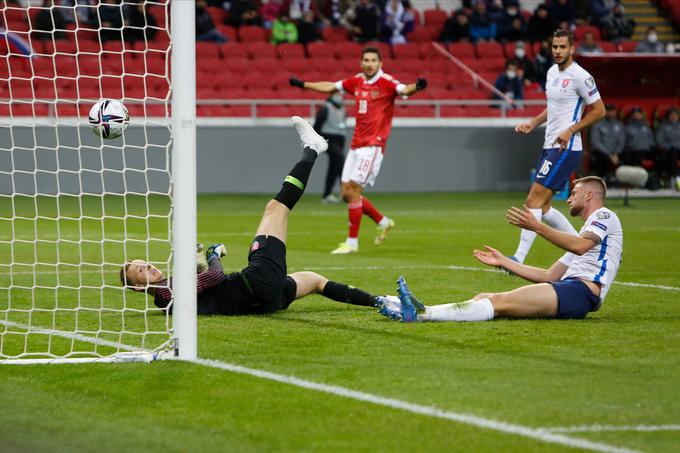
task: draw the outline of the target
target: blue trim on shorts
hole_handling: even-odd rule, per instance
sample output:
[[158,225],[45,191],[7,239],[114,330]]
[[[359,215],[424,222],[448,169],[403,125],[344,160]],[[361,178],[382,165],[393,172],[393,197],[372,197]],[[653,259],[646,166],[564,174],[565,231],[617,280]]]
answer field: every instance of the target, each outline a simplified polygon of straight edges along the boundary
[[584,282],[577,278],[568,278],[560,281],[549,282],[553,287],[557,295],[558,301],[558,308],[556,317],[559,319],[584,319],[589,312],[598,310],[601,304],[600,298],[594,294]]

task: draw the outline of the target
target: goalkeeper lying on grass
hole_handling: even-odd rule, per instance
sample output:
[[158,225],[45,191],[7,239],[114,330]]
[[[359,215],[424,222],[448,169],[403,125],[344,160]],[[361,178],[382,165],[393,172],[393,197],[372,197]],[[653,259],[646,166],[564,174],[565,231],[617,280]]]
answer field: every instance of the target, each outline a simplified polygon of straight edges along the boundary
[[[286,240],[288,219],[290,212],[302,195],[314,163],[319,154],[325,152],[328,146],[325,140],[317,134],[309,123],[300,117],[292,117],[292,121],[300,137],[304,148],[302,157],[284,180],[281,190],[266,206],[248,256],[248,266],[239,272],[224,275],[220,257],[227,253],[223,244],[213,245],[206,250],[208,269],[197,274],[197,298],[198,314],[244,315],[270,313],[285,309],[295,300],[310,294],[319,294],[336,301],[365,306],[377,305],[376,298],[369,293],[345,284],[334,282],[314,272],[297,272],[286,276]],[[125,264],[120,271],[120,278],[123,285],[135,291],[146,292],[154,297],[154,303],[161,308],[167,308],[171,300],[171,280],[153,265],[142,260],[134,260]]]

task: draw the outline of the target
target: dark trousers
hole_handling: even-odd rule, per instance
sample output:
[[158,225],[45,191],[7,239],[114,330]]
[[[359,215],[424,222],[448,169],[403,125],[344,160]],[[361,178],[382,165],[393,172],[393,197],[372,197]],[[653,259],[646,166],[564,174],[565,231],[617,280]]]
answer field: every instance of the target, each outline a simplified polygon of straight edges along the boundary
[[340,179],[344,163],[344,151],[345,137],[336,135],[328,135],[323,137],[328,140],[329,145],[327,152],[329,160],[324,189],[323,193],[323,197],[330,195],[336,182]]
[[592,164],[591,168],[592,172],[596,175],[604,178],[608,178],[612,176],[615,170],[615,167],[610,158],[608,154],[600,153],[602,152],[593,151],[591,155],[592,160]]
[[674,148],[669,149],[660,151],[657,161],[657,167],[659,170],[659,172],[670,177],[674,177],[678,176],[678,161],[680,158],[680,149]]
[[622,162],[624,165],[635,166],[642,166],[642,160],[654,160],[654,153],[650,151],[625,151],[622,155]]

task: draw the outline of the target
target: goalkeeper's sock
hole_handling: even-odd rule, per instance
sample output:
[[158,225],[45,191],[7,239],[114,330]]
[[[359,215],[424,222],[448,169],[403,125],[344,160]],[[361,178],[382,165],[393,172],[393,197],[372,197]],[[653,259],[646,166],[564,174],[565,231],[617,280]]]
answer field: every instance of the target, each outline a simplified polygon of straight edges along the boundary
[[374,296],[360,289],[341,283],[330,281],[328,281],[324,287],[322,294],[325,297],[339,302],[363,306],[374,306]]
[[465,302],[440,305],[425,307],[425,313],[418,315],[418,321],[455,321],[459,322],[470,321],[486,321],[494,319],[494,309],[490,299],[485,298],[480,300],[470,300]]
[[361,199],[356,202],[350,203],[348,205],[349,231],[348,238],[353,239],[357,241],[363,212],[362,203]]
[[542,219],[551,226],[561,231],[575,235],[579,235],[578,234],[574,227],[564,215],[553,207],[551,207],[547,212],[543,214]]
[[289,174],[284,180],[281,189],[274,199],[287,206],[291,211],[304,192],[307,182],[315,161],[318,156],[317,152],[310,148],[305,148],[301,159],[292,169]]
[[363,196],[361,197],[363,214],[368,215],[374,222],[378,224],[384,219],[384,215],[378,211],[369,199]]
[[[526,229],[522,229],[520,236],[520,242],[516,251],[514,255],[518,262],[523,263],[525,260],[527,255],[530,250],[535,239],[537,235],[535,232]],[[536,219],[540,222],[542,218],[542,208],[537,208],[533,209],[528,209]]]

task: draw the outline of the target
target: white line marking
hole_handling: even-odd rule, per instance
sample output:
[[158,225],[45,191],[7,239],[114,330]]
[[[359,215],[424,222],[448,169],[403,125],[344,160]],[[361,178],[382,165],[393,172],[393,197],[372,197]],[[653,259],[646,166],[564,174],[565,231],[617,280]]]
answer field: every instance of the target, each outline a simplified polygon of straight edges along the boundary
[[[316,266],[313,268],[303,268],[300,270],[318,271],[341,271],[352,270],[375,271],[393,271],[397,273],[404,270],[455,270],[476,272],[501,273],[498,269],[468,266],[448,265],[406,265],[384,266],[379,265],[375,266]],[[655,289],[669,291],[676,291],[680,292],[680,287],[632,282],[613,281],[614,285]],[[101,271],[82,270],[84,271],[60,271],[59,274],[100,274]],[[12,272],[13,275],[33,275],[33,272],[24,271]],[[39,273],[46,274],[57,274],[56,270],[40,270]],[[10,272],[0,272],[0,276],[5,275],[10,275]],[[289,271],[295,271],[294,266],[289,266]]]
[[431,406],[425,406],[332,385],[318,383],[298,378],[213,360],[197,359],[189,362],[201,365],[252,376],[294,386],[387,407],[426,416],[449,420],[481,428],[529,438],[543,442],[550,443],[602,452],[614,452],[621,453],[634,451],[625,448],[552,433],[547,431],[461,413],[447,411]]
[[667,431],[680,431],[680,425],[633,425],[627,426],[605,425],[599,425],[586,425],[567,427],[550,427],[542,428],[540,429],[547,432],[560,433],[585,432],[603,432],[626,431],[646,432]]

